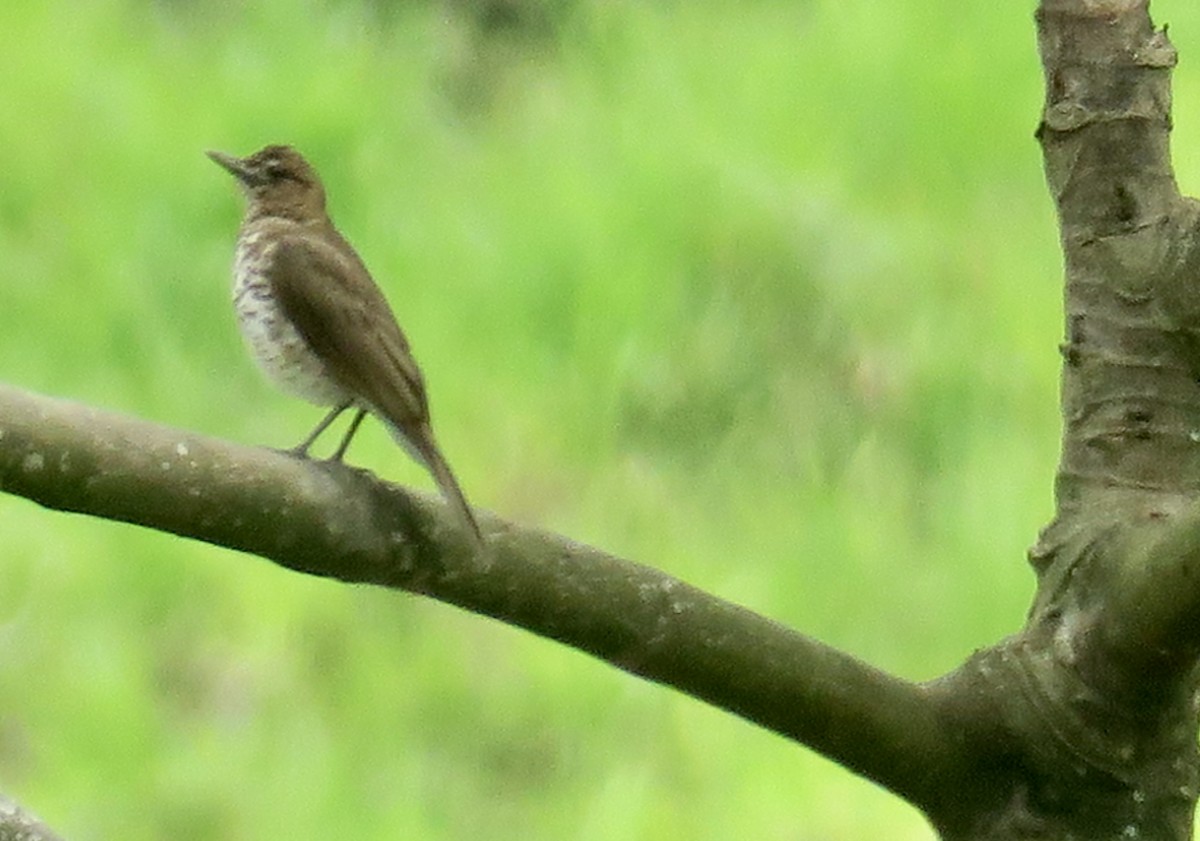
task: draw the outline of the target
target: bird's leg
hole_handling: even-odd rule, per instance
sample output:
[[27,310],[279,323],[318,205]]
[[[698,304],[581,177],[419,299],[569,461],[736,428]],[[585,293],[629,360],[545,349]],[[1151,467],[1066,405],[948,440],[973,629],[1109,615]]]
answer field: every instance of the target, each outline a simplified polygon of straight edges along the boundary
[[[306,438],[289,452],[300,458],[308,458],[308,450],[319,436],[345,411],[352,405],[352,401],[347,401],[334,407]],[[339,449],[339,454],[344,450],[344,446]]]
[[349,446],[361,423],[367,413],[365,409],[359,408],[354,418],[348,428],[339,446],[329,460],[335,462],[340,462]]

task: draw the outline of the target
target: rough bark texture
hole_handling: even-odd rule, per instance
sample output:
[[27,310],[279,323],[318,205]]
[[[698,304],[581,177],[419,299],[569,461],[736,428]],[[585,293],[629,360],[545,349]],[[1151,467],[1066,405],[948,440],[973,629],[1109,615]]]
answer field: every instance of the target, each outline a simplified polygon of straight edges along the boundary
[[920,686],[888,676],[840,652],[661,573],[561,538],[481,516],[487,550],[475,553],[440,504],[353,469],[245,448],[0,386],[0,489],[54,508],[122,520],[260,555],[296,571],[423,593],[579,648],[632,673],[682,690],[796,740],[903,796],[922,809],[945,840],[1022,839],[1190,839],[1200,780],[1197,728],[1200,708],[1200,404],[1200,205],[1179,195],[1169,163],[1170,75],[1176,55],[1164,32],[1154,31],[1145,0],[1043,0],[1037,19],[1047,98],[1038,136],[1060,222],[1066,281],[1062,393],[1064,427],[1056,515],[1029,554],[1039,589],[1023,630],[972,657],[952,674]]
[[1066,332],[1062,386],[1063,440],[1055,517],[1029,555],[1038,576],[1038,594],[1024,631],[986,656],[1009,735],[1022,749],[1007,758],[1014,772],[998,780],[995,811],[951,808],[934,817],[948,838],[1190,838],[1197,791],[1197,601],[1200,596],[1200,515],[1200,403],[1195,203],[1179,196],[1169,164],[1170,72],[1177,57],[1164,32],[1154,30],[1145,0],[1044,0],[1036,16],[1046,83],[1046,103],[1038,137],[1043,147],[1047,181],[1058,211],[1065,268]]
[[63,841],[60,837],[36,817],[0,793],[0,841]]

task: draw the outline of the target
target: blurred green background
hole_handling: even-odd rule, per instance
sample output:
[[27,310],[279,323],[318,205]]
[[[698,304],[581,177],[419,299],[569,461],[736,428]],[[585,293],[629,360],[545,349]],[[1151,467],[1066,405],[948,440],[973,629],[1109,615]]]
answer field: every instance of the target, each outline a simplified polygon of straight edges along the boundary
[[[914,0],[643,2],[600,0],[261,3],[15,0],[0,7],[0,379],[238,441],[285,447],[299,440],[321,413],[269,388],[245,356],[230,313],[229,268],[241,204],[231,179],[201,154],[207,147],[245,154],[270,141],[297,144],[325,176],[333,214],[385,287],[427,373],[441,442],[474,503],[662,568],[911,679],[930,679],[1020,625],[1033,588],[1023,553],[1050,515],[1058,438],[1057,388],[1061,282],[1055,223],[1034,138],[1042,94],[1030,3],[931,4]],[[303,578],[251,557],[0,497],[0,787],[75,841],[87,839],[930,839],[920,815],[886,793],[779,737],[528,634],[420,598]],[[1158,7],[1185,59],[1176,77],[1176,139],[1196,136],[1200,7],[1179,2]],[[350,455],[387,478],[431,487],[376,425],[368,425]],[[1181,184],[1196,184],[1198,157],[1179,156]]]

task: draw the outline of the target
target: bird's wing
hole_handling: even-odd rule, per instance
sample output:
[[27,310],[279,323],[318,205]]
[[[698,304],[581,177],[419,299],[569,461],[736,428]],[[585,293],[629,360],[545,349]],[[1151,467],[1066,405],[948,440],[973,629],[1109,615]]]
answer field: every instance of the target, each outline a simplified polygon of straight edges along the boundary
[[286,236],[277,243],[265,271],[283,313],[343,387],[358,396],[411,436],[420,437],[419,428],[428,428],[428,405],[424,383],[407,341],[384,296],[356,256],[345,256],[340,250],[318,239],[300,236]]

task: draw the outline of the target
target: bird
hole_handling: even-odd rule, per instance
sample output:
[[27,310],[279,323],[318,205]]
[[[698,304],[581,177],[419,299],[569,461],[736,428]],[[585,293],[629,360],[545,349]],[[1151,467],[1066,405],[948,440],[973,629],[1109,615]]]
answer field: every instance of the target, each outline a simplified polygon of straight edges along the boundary
[[245,158],[210,150],[205,154],[235,178],[246,198],[246,210],[237,235],[233,268],[233,304],[247,348],[267,378],[284,391],[331,410],[291,453],[307,459],[311,445],[345,410],[357,410],[331,461],[340,463],[367,413],[381,421],[395,440],[430,473],[465,530],[478,546],[483,544],[482,531],[433,434],[424,379],[390,305],[357,252],[334,225],[326,209],[326,192],[316,171],[297,149],[284,145],[268,145]]

